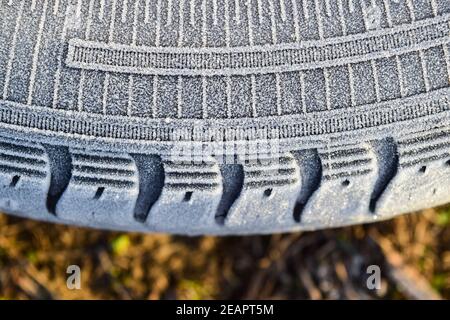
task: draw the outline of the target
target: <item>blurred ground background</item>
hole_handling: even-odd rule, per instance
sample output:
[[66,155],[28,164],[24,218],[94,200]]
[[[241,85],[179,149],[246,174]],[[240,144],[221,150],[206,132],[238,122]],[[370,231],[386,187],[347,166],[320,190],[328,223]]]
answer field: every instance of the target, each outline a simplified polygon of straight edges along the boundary
[[[389,221],[368,225],[321,231],[264,236],[234,237],[197,237],[193,238],[164,235],[148,235],[100,231],[48,224],[0,215],[0,299],[248,299],[381,299],[450,298],[450,205],[400,217]],[[81,266],[82,290],[68,290],[66,286],[66,267],[74,264]],[[367,267],[374,264],[381,266],[381,290],[370,291],[366,285]]]

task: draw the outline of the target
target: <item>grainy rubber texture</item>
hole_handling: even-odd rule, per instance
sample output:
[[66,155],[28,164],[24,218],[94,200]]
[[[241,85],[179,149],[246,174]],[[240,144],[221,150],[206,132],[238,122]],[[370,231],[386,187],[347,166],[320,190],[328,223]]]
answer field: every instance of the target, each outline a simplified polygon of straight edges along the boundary
[[[324,228],[386,219],[404,213],[450,202],[450,0],[223,0],[0,0],[0,210],[29,218],[102,228],[187,234],[248,234]],[[173,158],[174,151],[194,141],[193,155],[203,155],[200,161],[180,162]],[[231,161],[225,162],[203,150],[221,141]],[[276,151],[260,158],[263,142],[277,145]],[[236,146],[243,142],[255,145],[243,151]]]

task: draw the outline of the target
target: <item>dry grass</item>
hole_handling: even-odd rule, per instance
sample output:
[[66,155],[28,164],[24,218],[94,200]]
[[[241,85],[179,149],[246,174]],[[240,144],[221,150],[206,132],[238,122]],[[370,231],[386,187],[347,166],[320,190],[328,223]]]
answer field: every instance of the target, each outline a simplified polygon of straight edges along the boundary
[[[148,235],[107,232],[47,224],[0,215],[0,299],[180,299],[250,298],[255,299],[311,299],[446,298],[450,298],[450,206],[375,224],[315,232],[245,237],[202,237],[192,238],[163,235]],[[68,290],[66,286],[66,267],[74,263],[82,268],[82,290]],[[382,289],[374,291],[366,289],[366,267],[373,264],[379,265],[382,273]]]

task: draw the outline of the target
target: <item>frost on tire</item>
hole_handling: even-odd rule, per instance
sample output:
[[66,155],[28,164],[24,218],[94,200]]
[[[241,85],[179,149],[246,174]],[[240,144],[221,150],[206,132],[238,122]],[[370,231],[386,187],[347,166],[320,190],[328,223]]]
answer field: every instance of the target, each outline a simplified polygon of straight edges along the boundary
[[[0,0],[0,209],[8,213],[36,219],[114,229],[195,234],[246,234],[321,228],[374,221],[400,214],[450,202],[450,2],[445,0],[360,0],[304,0],[218,0],[128,1],[68,0],[16,1]],[[270,154],[261,146],[276,145]],[[184,161],[187,154],[202,161]]]

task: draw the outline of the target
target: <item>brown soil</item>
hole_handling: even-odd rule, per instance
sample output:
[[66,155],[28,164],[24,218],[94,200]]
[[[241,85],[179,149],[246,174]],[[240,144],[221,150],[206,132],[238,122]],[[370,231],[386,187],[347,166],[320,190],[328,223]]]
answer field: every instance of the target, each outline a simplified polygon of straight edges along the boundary
[[[0,215],[0,298],[5,299],[228,299],[363,299],[450,298],[450,206],[399,217],[393,220],[374,224],[314,232],[242,237],[197,237],[193,238],[164,235],[149,235],[100,231],[48,224]],[[81,269],[81,290],[69,290],[65,284],[68,276],[66,272],[68,265],[79,265]],[[366,271],[369,265],[379,265],[381,272],[381,289],[369,290],[366,284],[369,275]]]

